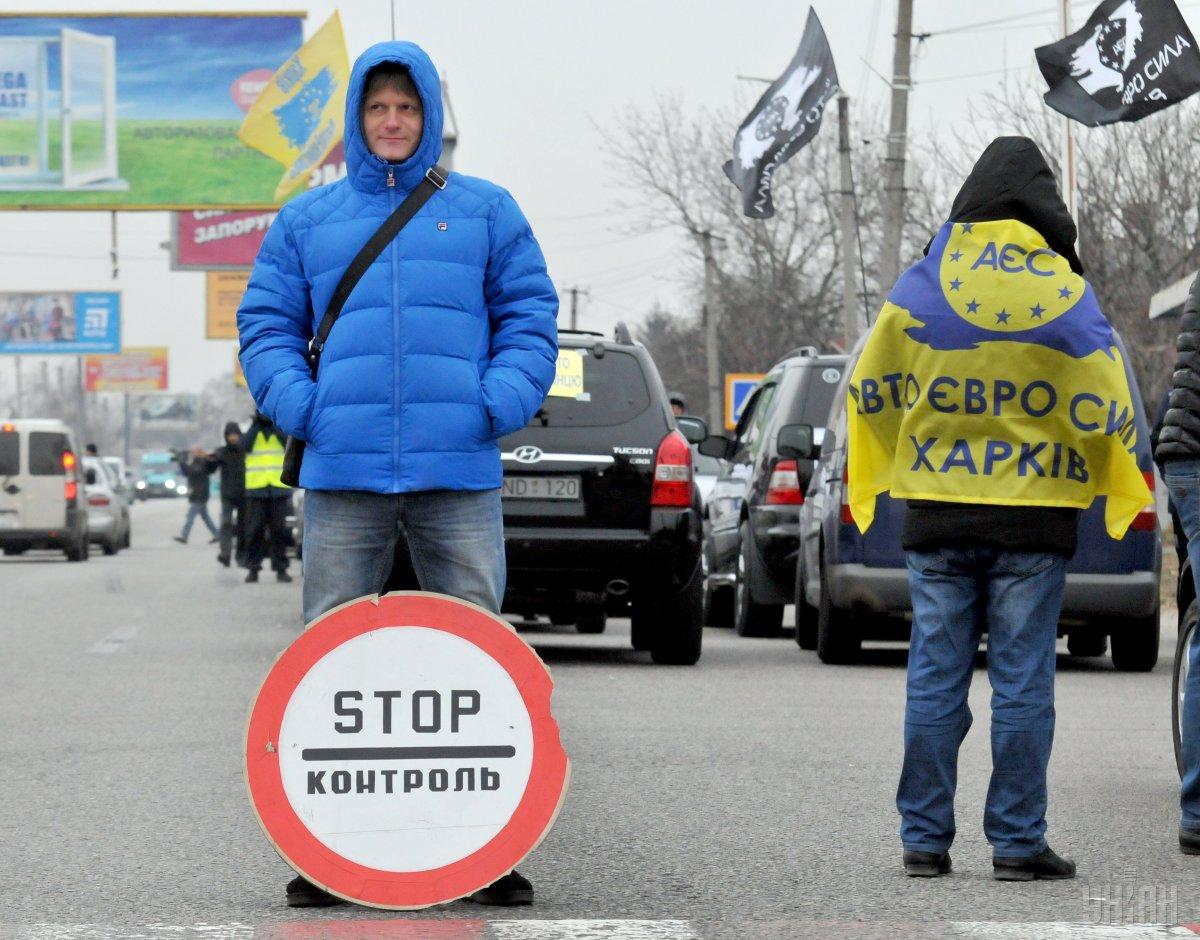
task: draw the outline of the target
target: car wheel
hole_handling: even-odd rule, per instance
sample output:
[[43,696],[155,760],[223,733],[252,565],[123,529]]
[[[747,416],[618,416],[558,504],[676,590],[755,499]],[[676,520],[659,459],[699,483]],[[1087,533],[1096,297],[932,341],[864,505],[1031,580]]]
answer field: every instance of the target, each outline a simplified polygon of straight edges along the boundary
[[803,564],[798,561],[795,594],[795,638],[799,647],[804,650],[816,650],[818,643],[818,610],[809,604],[805,587],[805,575]]
[[112,539],[106,539],[101,541],[100,544],[104,555],[109,556],[117,554],[120,546],[117,540],[114,538]]
[[27,549],[15,547],[3,547],[3,554],[6,556],[16,556],[24,554]]
[[687,584],[680,591],[662,590],[648,592],[643,609],[635,612],[633,622],[634,631],[632,639],[635,649],[649,647],[652,662],[661,665],[693,665],[700,659],[703,635],[702,612],[702,584],[701,567],[698,562]]
[[1105,634],[1085,633],[1069,633],[1067,640],[1067,648],[1070,655],[1078,657],[1099,657],[1105,655],[1108,651],[1108,638]]
[[1111,659],[1116,670],[1126,672],[1147,672],[1153,670],[1158,660],[1161,625],[1159,608],[1157,604],[1153,613],[1145,617],[1125,619],[1114,623],[1111,632]]
[[131,548],[131,523],[127,527],[122,540],[121,547],[127,549]]
[[606,627],[606,614],[602,608],[585,608],[580,611],[576,624],[577,631],[582,634],[598,634],[603,633]]
[[64,547],[64,553],[68,561],[73,562],[81,562],[87,560],[89,556],[89,545],[86,534],[74,542]]
[[819,659],[826,664],[852,664],[857,662],[861,653],[861,640],[854,617],[848,612],[837,611],[833,606],[827,573],[824,564],[820,570],[821,595],[819,600],[817,621],[817,650]]
[[1200,601],[1193,599],[1185,612],[1180,624],[1174,663],[1172,686],[1172,733],[1177,769],[1181,778],[1184,772],[1182,748],[1183,709],[1185,692],[1189,675],[1189,656],[1191,644],[1196,641],[1197,624],[1200,619]]
[[783,604],[759,604],[753,600],[751,586],[755,573],[761,566],[748,522],[743,522],[739,530],[739,546],[736,575],[734,606],[734,627],[738,635],[746,637],[778,637],[782,630]]
[[702,603],[702,623],[706,626],[729,629],[733,627],[734,619],[734,592],[726,587],[717,587],[710,584],[709,577],[712,567],[709,560],[707,545],[701,553],[703,582]]

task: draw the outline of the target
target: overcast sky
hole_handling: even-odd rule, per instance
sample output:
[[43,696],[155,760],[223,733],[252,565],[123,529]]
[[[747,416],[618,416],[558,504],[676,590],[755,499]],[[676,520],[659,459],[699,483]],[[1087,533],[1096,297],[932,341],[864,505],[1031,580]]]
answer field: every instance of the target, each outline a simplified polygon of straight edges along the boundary
[[[638,218],[617,208],[636,197],[608,165],[602,149],[607,138],[620,132],[622,114],[662,93],[680,93],[688,104],[748,108],[764,87],[738,80],[737,75],[774,76],[787,65],[799,41],[809,4],[800,0],[590,0],[447,0],[434,4],[395,0],[396,35],[423,45],[445,76],[461,136],[454,168],[494,180],[512,191],[534,225],[565,303],[559,322],[567,321],[566,288],[589,288],[591,300],[581,300],[580,325],[608,332],[619,318],[635,324],[658,300],[683,310],[688,279],[698,276],[686,243],[665,231],[629,235]],[[204,340],[204,275],[169,271],[167,214],[128,212],[119,215],[120,276],[111,279],[108,213],[4,212],[0,214],[0,290],[120,290],[123,294],[125,346],[168,345],[173,391],[197,391],[207,380],[231,370],[234,343]],[[1058,0],[1010,0],[1003,4],[946,0],[916,0],[915,31],[933,34],[918,47],[910,119],[914,135],[965,116],[969,100],[1008,80],[1027,78],[1035,71],[1032,49],[1058,36]],[[890,91],[881,75],[890,75],[896,0],[814,0],[832,47],[843,86],[858,107],[883,107]],[[351,60],[374,41],[390,38],[392,14],[388,0],[352,0],[339,6]],[[22,0],[22,11],[51,13],[162,10],[163,0],[45,2]],[[168,8],[183,11],[264,11],[305,8],[302,3],[235,0],[202,3],[172,0]],[[318,29],[338,6],[331,1],[307,4],[306,36]],[[11,360],[0,362],[0,412],[13,389]],[[1180,5],[1195,32],[1200,24],[1200,1]],[[1076,28],[1098,0],[1072,4]],[[172,62],[164,61],[163,96],[171,95]]]

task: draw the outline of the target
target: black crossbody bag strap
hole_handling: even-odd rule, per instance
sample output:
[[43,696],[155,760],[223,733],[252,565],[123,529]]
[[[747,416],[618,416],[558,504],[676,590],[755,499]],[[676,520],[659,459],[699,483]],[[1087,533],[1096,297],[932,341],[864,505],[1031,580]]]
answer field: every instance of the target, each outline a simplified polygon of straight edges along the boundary
[[[375,232],[354,258],[341,277],[316,332],[308,346],[307,360],[314,382],[318,374],[320,358],[330,333],[352,291],[378,256],[436,191],[446,187],[448,172],[436,164]],[[297,487],[306,442],[290,437],[286,443],[281,481],[288,486]]]

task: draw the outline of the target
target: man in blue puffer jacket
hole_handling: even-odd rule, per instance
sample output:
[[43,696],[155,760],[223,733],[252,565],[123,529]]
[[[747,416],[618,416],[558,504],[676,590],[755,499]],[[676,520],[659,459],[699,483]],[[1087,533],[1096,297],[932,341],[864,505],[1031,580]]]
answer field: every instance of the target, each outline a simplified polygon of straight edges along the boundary
[[[326,342],[315,383],[306,362],[307,348],[342,274],[363,245],[436,163],[441,151],[443,115],[440,78],[427,54],[410,42],[383,42],[368,49],[355,63],[347,90],[345,135],[348,178],[301,195],[284,206],[264,240],[238,314],[241,361],[256,404],[284,432],[307,442],[300,480],[305,489],[303,614],[307,623],[353,598],[380,592],[389,571],[395,542],[404,535],[423,589],[455,596],[498,613],[504,592],[505,570],[500,491],[502,475],[497,439],[526,425],[544,399],[555,372],[557,298],[538,243],[512,195],[490,182],[453,173],[369,268],[349,297]],[[471,898],[484,903],[531,903],[532,887],[515,871]],[[288,904],[296,907],[338,902],[299,877],[288,886]]]

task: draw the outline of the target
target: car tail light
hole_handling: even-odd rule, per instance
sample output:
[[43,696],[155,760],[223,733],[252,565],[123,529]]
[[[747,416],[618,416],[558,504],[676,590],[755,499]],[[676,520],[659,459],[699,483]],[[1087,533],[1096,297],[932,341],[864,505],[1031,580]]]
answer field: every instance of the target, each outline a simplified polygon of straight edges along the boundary
[[[1152,498],[1151,503],[1136,515],[1130,527],[1132,531],[1154,531],[1158,524],[1156,505]],[[1156,489],[1153,471],[1143,472],[1143,477],[1153,497]]]
[[657,451],[650,505],[657,507],[688,507],[692,505],[693,481],[692,454],[689,444],[679,431],[671,431],[661,442]]
[[93,496],[88,498],[88,505],[92,507],[105,507],[110,505],[110,501],[108,497],[104,496]]
[[853,525],[854,521],[848,500],[848,465],[843,471],[841,510],[841,523],[847,525]]
[[70,451],[64,451],[62,457],[62,466],[67,479],[64,484],[64,497],[67,502],[72,505],[76,502],[78,495],[78,483],[75,477],[75,470],[77,463],[75,455]]
[[11,423],[6,423],[0,426],[0,431],[7,433],[15,433],[15,425]]
[[783,459],[776,462],[768,482],[765,504],[772,505],[802,505],[804,500],[800,485],[797,463],[794,459]]

